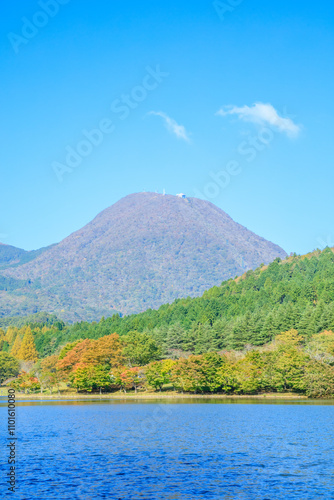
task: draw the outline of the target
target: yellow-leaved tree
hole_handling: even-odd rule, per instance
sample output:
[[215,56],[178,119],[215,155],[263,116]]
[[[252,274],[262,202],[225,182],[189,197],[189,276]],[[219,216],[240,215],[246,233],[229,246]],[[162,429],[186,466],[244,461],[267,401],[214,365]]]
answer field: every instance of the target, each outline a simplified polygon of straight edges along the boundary
[[5,335],[5,331],[4,330],[0,328],[0,350],[2,350],[4,342]]
[[20,351],[22,343],[22,340],[20,335],[18,334],[16,337],[13,345],[10,352],[11,355],[18,359],[18,355]]
[[38,357],[38,353],[36,349],[34,341],[32,332],[30,327],[26,327],[26,332],[23,338],[21,346],[17,356],[18,359],[25,361],[37,361]]
[[4,339],[9,345],[13,345],[13,344],[18,333],[18,329],[15,327],[13,327],[9,326],[8,328],[5,336]]

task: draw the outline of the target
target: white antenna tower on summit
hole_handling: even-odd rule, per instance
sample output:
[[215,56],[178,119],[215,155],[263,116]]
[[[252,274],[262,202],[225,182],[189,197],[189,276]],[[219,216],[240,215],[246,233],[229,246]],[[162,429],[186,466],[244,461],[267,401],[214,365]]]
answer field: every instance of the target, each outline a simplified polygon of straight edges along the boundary
[[164,187],[163,192],[162,194],[165,195],[166,194],[165,189]]

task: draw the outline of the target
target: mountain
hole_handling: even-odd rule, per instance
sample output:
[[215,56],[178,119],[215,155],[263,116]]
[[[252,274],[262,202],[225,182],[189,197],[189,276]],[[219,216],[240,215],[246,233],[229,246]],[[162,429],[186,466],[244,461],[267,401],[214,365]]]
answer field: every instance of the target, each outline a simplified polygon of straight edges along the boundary
[[277,257],[283,258],[287,255],[280,247],[258,236],[234,221],[224,212],[209,202],[197,199],[151,193],[138,193],[127,196],[100,213],[94,220],[59,243],[48,248],[30,262],[0,270],[0,309],[2,316],[31,314],[40,311],[46,311],[71,321],[83,319],[91,320],[98,319],[103,315],[109,316],[114,312],[129,314],[152,308],[181,297],[201,295],[205,290],[249,269],[254,269],[262,263],[267,264]]

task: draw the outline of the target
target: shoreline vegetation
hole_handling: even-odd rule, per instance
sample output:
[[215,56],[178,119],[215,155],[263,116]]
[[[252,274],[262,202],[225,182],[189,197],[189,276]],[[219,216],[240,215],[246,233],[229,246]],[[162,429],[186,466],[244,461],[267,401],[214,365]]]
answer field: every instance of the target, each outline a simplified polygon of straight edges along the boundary
[[308,342],[294,329],[278,334],[271,343],[241,351],[209,352],[202,355],[182,355],[176,359],[162,358],[159,347],[150,336],[134,332],[122,339],[116,332],[96,339],[86,339],[66,344],[58,353],[39,360],[31,328],[25,327],[22,341],[19,330],[15,331],[9,327],[5,335],[16,333],[11,353],[4,352],[0,353],[1,384],[16,390],[18,394],[35,395],[39,397],[70,394],[77,398],[84,394],[111,397],[121,397],[132,394],[144,397],[181,397],[187,394],[197,397],[206,395],[218,397],[243,396],[268,397],[262,395],[275,394],[275,398],[290,394],[312,398],[330,398],[334,396],[334,332],[326,331],[312,336]]

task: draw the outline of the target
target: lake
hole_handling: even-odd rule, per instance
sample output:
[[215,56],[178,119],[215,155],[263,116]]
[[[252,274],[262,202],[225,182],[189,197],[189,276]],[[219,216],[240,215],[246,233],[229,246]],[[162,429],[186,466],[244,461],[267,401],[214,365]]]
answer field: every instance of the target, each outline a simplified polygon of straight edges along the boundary
[[[195,400],[131,402],[118,400],[78,402],[65,401],[23,402],[17,405],[17,481],[18,488],[15,494],[8,492],[3,479],[9,465],[2,466],[2,498],[29,500],[76,499],[88,500],[105,499],[147,500],[242,499],[249,500],[304,499],[334,499],[334,402],[283,401],[225,400]],[[6,407],[1,402],[1,449],[6,451]]]

